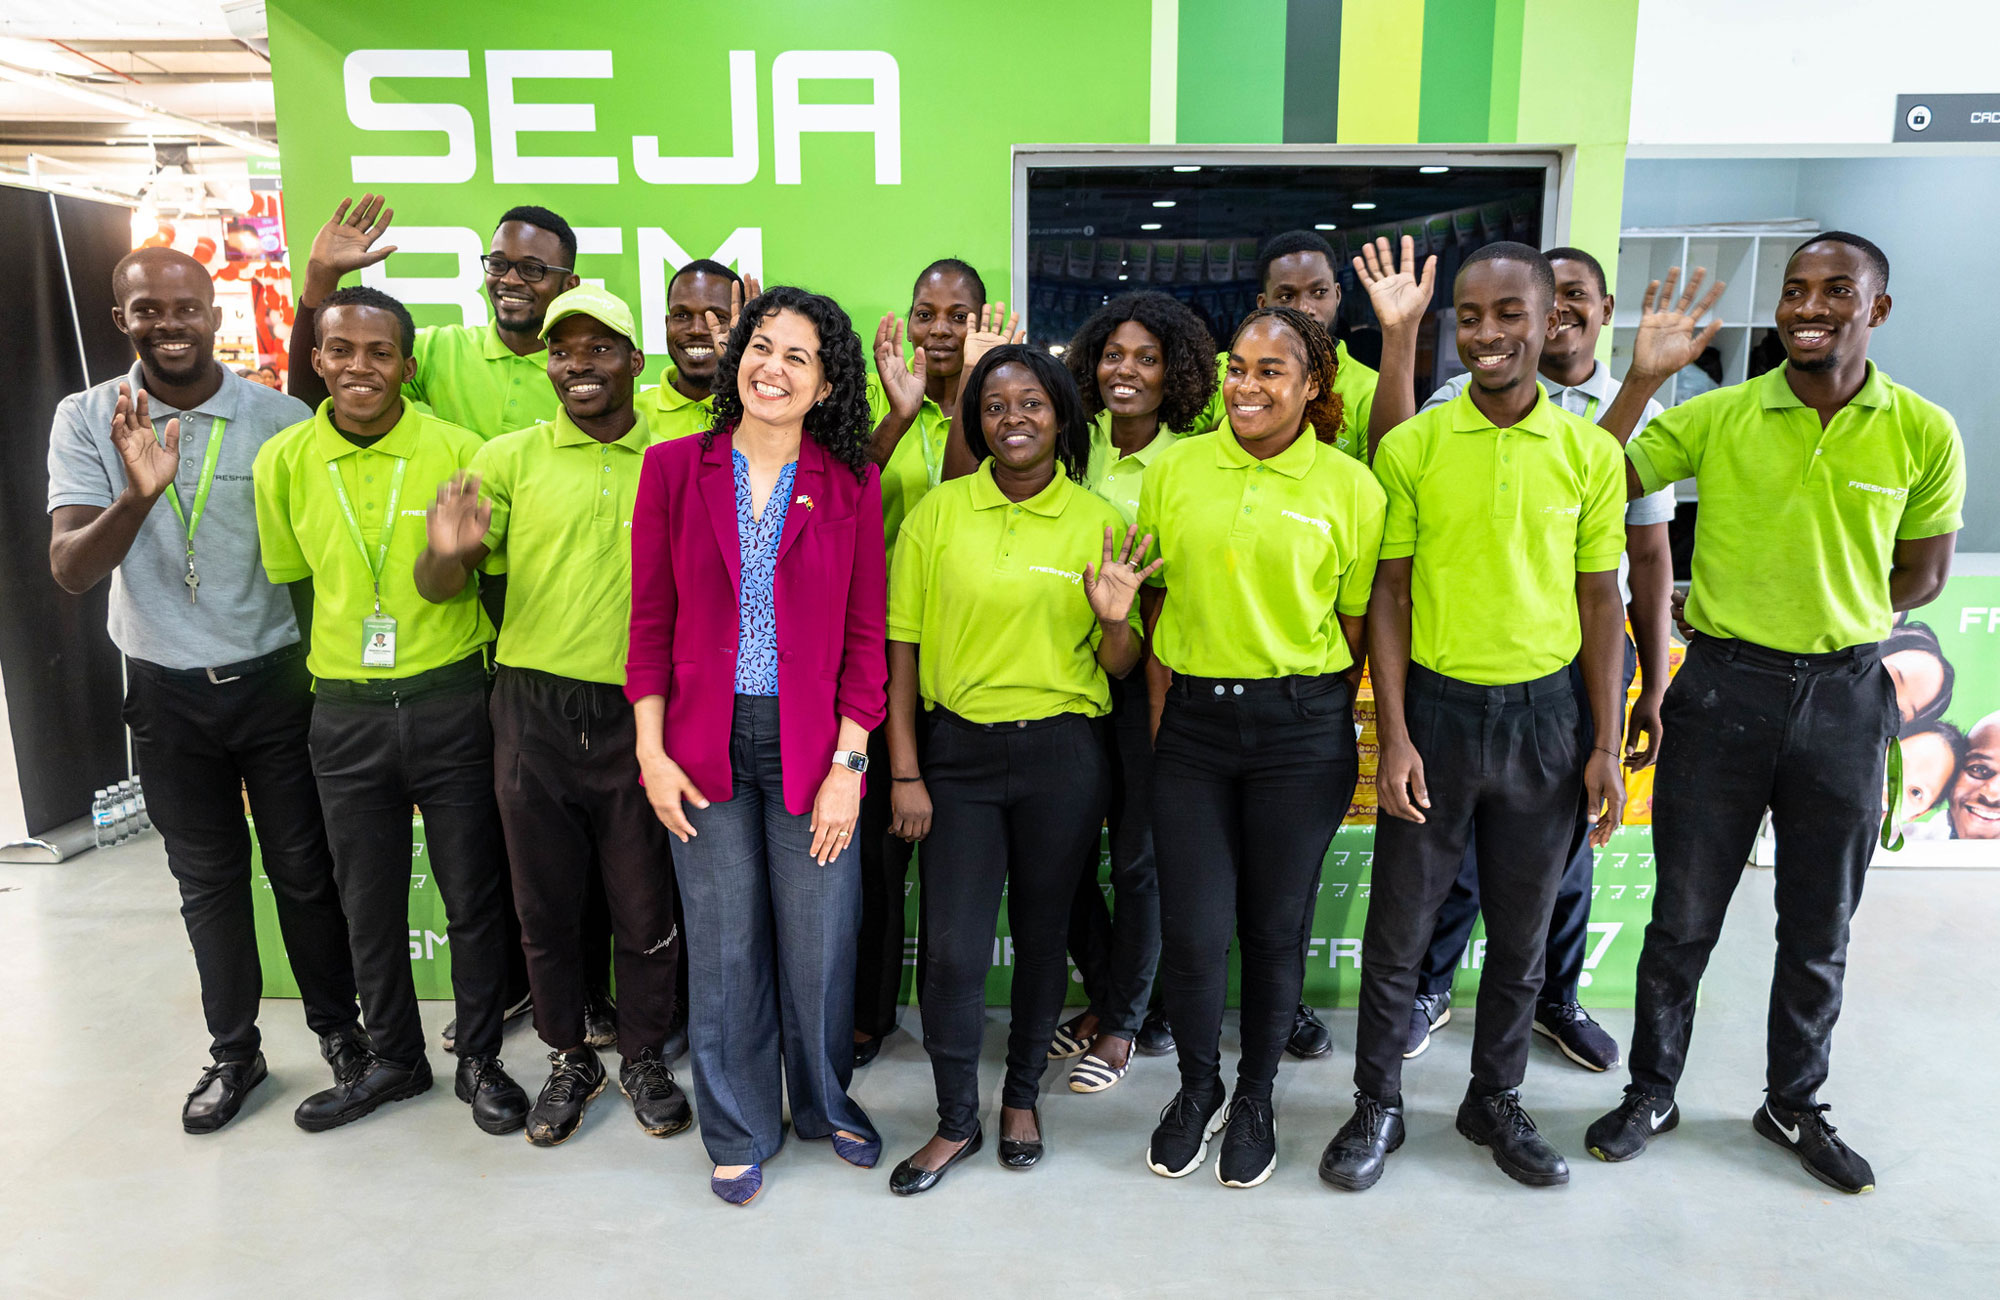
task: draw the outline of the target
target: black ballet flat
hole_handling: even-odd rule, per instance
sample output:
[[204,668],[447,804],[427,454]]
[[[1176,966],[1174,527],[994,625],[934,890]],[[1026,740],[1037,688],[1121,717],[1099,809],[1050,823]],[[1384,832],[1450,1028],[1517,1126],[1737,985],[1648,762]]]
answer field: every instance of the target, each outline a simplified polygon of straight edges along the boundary
[[[1014,1170],[1025,1170],[1033,1167],[1043,1155],[1044,1145],[1039,1137],[1033,1141],[1014,1140],[1003,1137],[998,1142],[997,1154],[998,1162],[1002,1167]],[[1035,1119],[1038,1135],[1041,1131],[1038,1106],[1030,1110]]]
[[937,1170],[928,1170],[914,1165],[911,1159],[906,1159],[897,1165],[890,1176],[889,1186],[892,1193],[901,1196],[912,1196],[928,1191],[939,1183],[951,1168],[979,1151],[983,1143],[983,1127],[976,1127],[972,1137]]

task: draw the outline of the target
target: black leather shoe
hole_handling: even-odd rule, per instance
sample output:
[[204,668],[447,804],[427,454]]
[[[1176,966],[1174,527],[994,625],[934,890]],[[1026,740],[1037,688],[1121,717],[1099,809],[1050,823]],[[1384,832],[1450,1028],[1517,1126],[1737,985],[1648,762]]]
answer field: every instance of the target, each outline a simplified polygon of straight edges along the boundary
[[1380,1178],[1386,1166],[1387,1157],[1402,1145],[1405,1135],[1403,1110],[1400,1105],[1391,1106],[1363,1093],[1356,1092],[1356,1112],[1342,1127],[1324,1151],[1319,1166],[1319,1176],[1326,1184],[1348,1191],[1363,1191],[1373,1186]]
[[636,1119],[645,1132],[654,1137],[668,1137],[687,1129],[693,1123],[693,1112],[688,1099],[659,1055],[647,1048],[637,1060],[622,1063],[619,1076],[621,1089],[631,1101]]
[[883,1036],[878,1035],[853,1043],[853,1067],[858,1069],[867,1065],[877,1058],[883,1045]]
[[1490,1148],[1496,1166],[1518,1182],[1537,1187],[1565,1185],[1570,1177],[1565,1159],[1542,1137],[1520,1104],[1518,1091],[1510,1090],[1480,1097],[1469,1092],[1458,1110],[1456,1124],[1459,1132],[1476,1144]]
[[356,1070],[352,1077],[307,1098],[295,1111],[295,1123],[307,1132],[325,1131],[362,1118],[384,1104],[420,1095],[432,1086],[433,1077],[427,1061],[420,1060],[413,1067],[396,1064],[371,1055]]
[[1016,1170],[1025,1170],[1033,1167],[1042,1157],[1044,1145],[1040,1138],[1041,1126],[1038,1106],[1030,1110],[1034,1117],[1038,1136],[1032,1141],[1016,1140],[1000,1137],[997,1146],[998,1163],[1003,1167]]
[[365,1066],[372,1050],[372,1039],[358,1023],[321,1036],[320,1049],[331,1070],[336,1083],[349,1079]]
[[983,1128],[976,1127],[973,1136],[937,1170],[927,1170],[914,1165],[910,1159],[903,1160],[892,1172],[889,1182],[891,1193],[901,1196],[916,1195],[929,1190],[938,1184],[949,1170],[957,1164],[977,1153],[983,1145]]
[[1327,1055],[1332,1049],[1331,1033],[1309,1006],[1302,1003],[1296,1008],[1294,1024],[1286,1048],[1287,1052],[1300,1059],[1315,1059]]
[[[507,1074],[498,1056],[469,1056],[460,1058],[456,1071],[454,1092],[459,1099],[470,1104],[475,1123],[482,1131],[494,1135],[501,1135],[520,1130],[526,1121],[530,1106],[524,1089]],[[601,1065],[599,1071],[599,1087],[603,1086]]]
[[237,1115],[249,1091],[269,1077],[264,1055],[259,1051],[249,1059],[214,1063],[204,1069],[195,1088],[187,1095],[182,1114],[184,1130],[191,1134],[206,1134],[220,1129]]
[[1167,1055],[1175,1051],[1176,1043],[1172,1028],[1163,1013],[1156,1008],[1147,1013],[1134,1039],[1134,1050],[1141,1055],[1155,1057]]
[[598,1049],[607,1049],[617,1046],[616,1003],[608,993],[595,992],[586,994],[584,1005],[584,1041],[587,1046]]

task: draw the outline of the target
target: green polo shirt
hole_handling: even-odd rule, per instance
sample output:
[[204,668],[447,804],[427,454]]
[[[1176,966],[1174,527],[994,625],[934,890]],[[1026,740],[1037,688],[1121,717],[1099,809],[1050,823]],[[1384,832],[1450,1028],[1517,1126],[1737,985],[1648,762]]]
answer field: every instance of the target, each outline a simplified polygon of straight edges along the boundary
[[635,409],[643,416],[652,430],[654,442],[671,441],[698,433],[709,427],[713,418],[712,397],[696,401],[688,398],[673,386],[678,373],[676,367],[669,365],[660,383],[637,394],[634,400]]
[[919,645],[919,685],[924,700],[979,723],[1031,720],[1066,713],[1103,716],[1110,708],[1107,677],[1094,656],[1103,634],[1081,583],[1084,567],[1102,561],[1105,528],[1122,526],[1115,509],[1059,473],[1047,487],[1024,503],[1010,501],[994,482],[990,458],[975,474],[939,485],[905,519],[892,562],[887,638]]
[[[885,545],[893,552],[902,523],[928,491],[940,482],[951,421],[936,401],[926,396],[911,427],[906,431],[880,472],[882,492]],[[888,414],[890,405],[878,377],[871,375],[866,386],[872,428]]]
[[1576,588],[1577,573],[1617,570],[1625,545],[1625,484],[1616,441],[1598,427],[1555,406],[1538,387],[1535,404],[1521,422],[1506,430],[1495,428],[1466,393],[1396,426],[1380,443],[1373,467],[1388,498],[1381,559],[1413,557],[1411,660],[1440,674],[1482,686],[1531,681],[1563,668],[1577,657],[1582,643]]
[[575,679],[623,686],[628,637],[631,584],[631,525],[643,454],[655,440],[644,413],[620,440],[604,445],[576,427],[565,412],[553,421],[503,435],[480,448],[471,465],[493,510],[486,544],[492,553],[487,568],[508,573],[506,610],[495,655],[500,663]]
[[1162,453],[1180,438],[1162,424],[1152,440],[1130,456],[1120,456],[1111,436],[1111,417],[1109,412],[1100,412],[1091,425],[1090,453],[1085,478],[1088,487],[1115,507],[1128,525],[1135,523],[1146,469]]
[[1156,655],[1174,671],[1195,676],[1263,678],[1343,672],[1353,664],[1336,613],[1359,617],[1367,611],[1384,517],[1383,492],[1365,466],[1305,433],[1275,457],[1259,461],[1227,430],[1177,441],[1154,461],[1145,476],[1138,513],[1140,531],[1153,534],[1163,568],[1155,578],[1169,593],[1155,631]]
[[[1336,342],[1338,361],[1334,386],[1343,403],[1343,430],[1332,445],[1354,458],[1365,460],[1369,416],[1378,382],[1378,372],[1351,358],[1344,342]],[[1217,354],[1218,382],[1209,404],[1195,428],[1196,433],[1223,429],[1228,423],[1222,384],[1227,372],[1227,350]]]
[[[433,605],[414,586],[414,566],[427,544],[425,517],[440,484],[471,465],[482,443],[474,433],[408,407],[394,428],[365,450],[354,445],[333,428],[330,397],[312,418],[278,433],[259,450],[253,470],[259,540],[264,570],[274,584],[312,578],[315,603],[307,665],[314,677],[343,680],[405,678],[460,661],[490,643],[493,633],[471,583],[451,601]],[[376,612],[370,564],[385,527],[392,529],[381,581],[381,612],[397,619],[395,667],[363,667],[363,620]],[[335,466],[371,554],[366,559],[356,545],[326,467]],[[387,516],[397,462],[407,462],[392,519]]]
[[1626,451],[1648,491],[1682,478],[1695,477],[1700,499],[1687,621],[1703,632],[1794,653],[1829,652],[1884,638],[1892,627],[1889,581],[1895,543],[1959,531],[1965,487],[1964,447],[1949,413],[1891,380],[1871,361],[1862,389],[1826,424],[1792,392],[1784,365],[1754,380],[1704,394],[1655,416]]
[[404,396],[426,403],[440,418],[487,438],[556,418],[561,403],[548,377],[546,348],[521,357],[507,348],[492,324],[481,327],[454,325],[423,327],[417,331],[414,354],[417,364],[414,376],[403,388]]

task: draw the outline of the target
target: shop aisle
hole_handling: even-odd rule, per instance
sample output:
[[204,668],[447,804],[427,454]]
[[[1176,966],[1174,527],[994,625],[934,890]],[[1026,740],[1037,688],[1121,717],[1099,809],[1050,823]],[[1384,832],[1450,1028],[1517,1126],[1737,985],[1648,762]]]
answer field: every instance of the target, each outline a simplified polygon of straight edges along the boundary
[[[931,1131],[932,1088],[919,1047],[902,1032],[858,1079],[856,1094],[884,1130],[885,1166],[863,1174],[815,1144],[789,1143],[767,1196],[747,1212],[716,1201],[696,1135],[649,1140],[608,1093],[570,1144],[550,1151],[479,1134],[450,1095],[449,1060],[433,1046],[448,1010],[424,1006],[438,1088],[350,1127],[314,1137],[294,1128],[290,1109],[326,1076],[294,1003],[266,1003],[264,1026],[272,1076],[229,1130],[201,1139],[181,1133],[177,1107],[204,1062],[193,970],[156,837],[57,866],[0,866],[0,1052],[10,1087],[9,1122],[0,1126],[0,1293],[8,1296],[481,1295],[721,1291],[741,1295],[1003,1295],[1606,1294],[1988,1294],[2000,1256],[1990,1213],[2000,1196],[1984,1115],[2000,1062],[1993,999],[2000,986],[2000,881],[1989,871],[1886,871],[1872,878],[1857,924],[1832,1088],[1833,1120],[1875,1164],[1881,1190],[1850,1200],[1824,1190],[1747,1123],[1758,1102],[1772,912],[1769,873],[1748,876],[1710,972],[1680,1130],[1631,1166],[1604,1166],[1583,1152],[1583,1128],[1615,1101],[1623,1078],[1582,1074],[1538,1040],[1525,1093],[1531,1111],[1572,1162],[1572,1185],[1545,1193],[1516,1187],[1451,1129],[1472,1031],[1468,1008],[1405,1075],[1413,1135],[1379,1188],[1363,1197],[1329,1192],[1313,1175],[1319,1151],[1349,1107],[1353,1014],[1332,1015],[1336,1054],[1280,1072],[1280,1171],[1261,1189],[1231,1192],[1207,1174],[1170,1184],[1143,1169],[1144,1137],[1175,1084],[1170,1061],[1145,1060],[1109,1095],[1050,1094],[1043,1109],[1049,1155],[1033,1173],[1007,1173],[985,1155],[920,1203],[890,1198],[886,1168]],[[520,1023],[508,1034],[507,1059],[526,1078],[540,1076],[534,1034]],[[1004,1032],[989,1022],[985,1079],[997,1082]],[[1100,1260],[1127,1261],[1121,1280],[1088,1277]],[[1625,1042],[1629,1012],[1602,1017]]]

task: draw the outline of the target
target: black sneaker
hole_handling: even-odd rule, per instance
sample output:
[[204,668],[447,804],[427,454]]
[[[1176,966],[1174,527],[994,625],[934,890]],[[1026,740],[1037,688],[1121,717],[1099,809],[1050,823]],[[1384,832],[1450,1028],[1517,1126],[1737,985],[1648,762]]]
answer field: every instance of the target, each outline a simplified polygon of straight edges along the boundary
[[384,1104],[417,1096],[432,1087],[433,1077],[428,1062],[420,1059],[414,1066],[398,1065],[371,1054],[355,1070],[352,1077],[343,1079],[334,1086],[308,1097],[295,1111],[295,1123],[307,1132],[325,1131],[361,1118]]
[[1254,1187],[1268,1179],[1278,1166],[1274,1108],[1271,1099],[1249,1098],[1238,1095],[1229,1104],[1216,1171],[1217,1179],[1224,1186],[1238,1188]]
[[1538,1006],[1533,1023],[1534,1031],[1552,1041],[1567,1057],[1580,1066],[1594,1072],[1606,1072],[1620,1063],[1619,1047],[1615,1039],[1598,1024],[1578,1002],[1571,1001],[1563,1004]]
[[1540,1187],[1566,1185],[1570,1176],[1565,1159],[1539,1132],[1520,1104],[1518,1092],[1511,1089],[1485,1096],[1468,1093],[1458,1111],[1456,1123],[1459,1132],[1476,1144],[1490,1149],[1495,1164],[1510,1177],[1525,1185]]
[[1211,1097],[1193,1093],[1184,1088],[1164,1107],[1147,1149],[1146,1162],[1152,1171],[1165,1177],[1180,1178],[1196,1170],[1204,1162],[1209,1139],[1225,1124],[1224,1099],[1220,1088]]
[[1176,1049],[1176,1042],[1172,1029],[1163,1012],[1156,1008],[1148,1011],[1134,1039],[1134,1050],[1141,1055],[1157,1057],[1173,1053]]
[[523,1128],[529,1109],[526,1091],[506,1072],[499,1058],[494,1056],[462,1056],[456,1070],[454,1091],[457,1097],[470,1105],[475,1123],[483,1131],[492,1135],[503,1135]]
[[616,1008],[614,999],[607,993],[587,993],[584,1002],[584,1042],[589,1047],[603,1049],[615,1047],[617,1042]]
[[1628,1085],[1620,1105],[1591,1124],[1586,1133],[1586,1145],[1591,1154],[1601,1160],[1614,1163],[1627,1161],[1640,1155],[1654,1135],[1670,1131],[1679,1125],[1678,1104],[1671,1098],[1660,1098]]
[[580,1124],[588,1103],[604,1090],[608,1076],[595,1051],[586,1047],[571,1052],[550,1052],[551,1073],[526,1121],[526,1137],[531,1144],[545,1147],[557,1145],[571,1137]]
[[1829,1107],[1823,1104],[1797,1111],[1767,1099],[1751,1121],[1759,1134],[1797,1154],[1804,1169],[1820,1182],[1845,1193],[1858,1194],[1873,1190],[1874,1178],[1870,1164],[1837,1137],[1835,1128],[1823,1118]]
[[621,1089],[631,1102],[637,1122],[648,1135],[667,1138],[687,1129],[693,1122],[692,1108],[686,1096],[657,1052],[649,1048],[637,1059],[622,1063],[619,1078]]
[[1319,1177],[1331,1186],[1357,1192],[1370,1188],[1379,1180],[1386,1166],[1387,1157],[1402,1145],[1405,1135],[1403,1111],[1401,1105],[1390,1105],[1357,1090],[1355,1114],[1340,1129],[1324,1151],[1319,1166]]
[[249,1058],[212,1064],[204,1069],[194,1089],[187,1095],[182,1114],[184,1131],[191,1134],[206,1134],[219,1130],[238,1114],[249,1092],[269,1077],[264,1055],[259,1051]]
[[1437,994],[1419,994],[1414,1002],[1411,1014],[1404,1058],[1412,1059],[1422,1054],[1429,1047],[1432,1032],[1449,1021],[1451,1016],[1451,991],[1449,989]]
[[1286,1048],[1287,1052],[1299,1059],[1315,1059],[1327,1055],[1332,1049],[1331,1033],[1308,1005],[1302,1003],[1296,1008],[1294,1024]]

